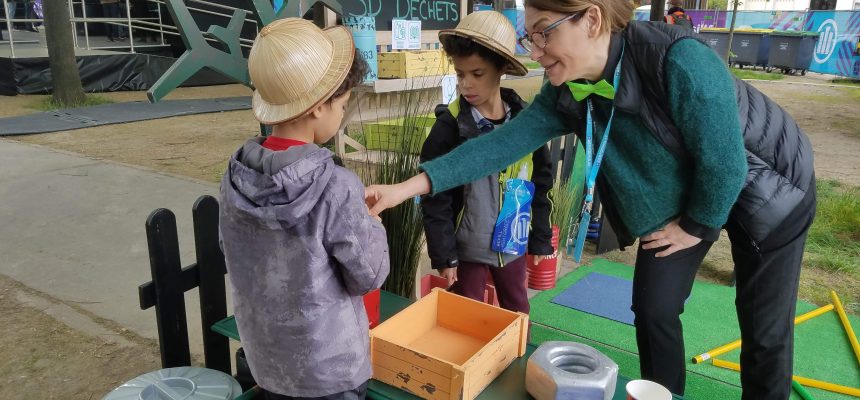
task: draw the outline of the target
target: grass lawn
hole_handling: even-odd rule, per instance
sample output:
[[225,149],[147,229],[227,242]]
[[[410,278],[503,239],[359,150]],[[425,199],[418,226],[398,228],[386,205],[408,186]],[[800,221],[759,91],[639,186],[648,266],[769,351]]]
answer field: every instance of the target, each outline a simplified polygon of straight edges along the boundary
[[[51,111],[67,107],[62,107],[54,103],[53,98],[54,97],[48,96],[38,100],[29,106],[28,108],[40,111]],[[86,107],[114,103],[113,100],[98,95],[86,94],[84,102],[76,107]]]
[[757,71],[746,69],[730,68],[731,72],[737,77],[741,79],[773,80],[780,80],[784,79],[785,75],[778,73],[770,73],[762,71]]

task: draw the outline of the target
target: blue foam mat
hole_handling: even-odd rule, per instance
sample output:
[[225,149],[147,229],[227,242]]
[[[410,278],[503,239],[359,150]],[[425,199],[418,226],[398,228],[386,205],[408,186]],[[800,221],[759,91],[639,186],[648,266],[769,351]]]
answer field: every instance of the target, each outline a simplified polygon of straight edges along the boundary
[[631,309],[632,295],[632,281],[625,279],[595,272],[591,272],[553,298],[553,303],[633,326],[634,315]]

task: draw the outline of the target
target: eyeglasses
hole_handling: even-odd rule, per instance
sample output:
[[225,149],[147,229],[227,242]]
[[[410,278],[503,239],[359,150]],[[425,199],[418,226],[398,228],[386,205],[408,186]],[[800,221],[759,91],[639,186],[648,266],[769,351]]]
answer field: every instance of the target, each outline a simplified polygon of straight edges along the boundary
[[547,45],[547,40],[549,33],[563,23],[570,20],[575,20],[581,17],[586,10],[584,10],[577,13],[566,16],[554,22],[545,28],[541,32],[537,32],[519,38],[518,43],[529,52],[533,51],[534,48],[544,49]]

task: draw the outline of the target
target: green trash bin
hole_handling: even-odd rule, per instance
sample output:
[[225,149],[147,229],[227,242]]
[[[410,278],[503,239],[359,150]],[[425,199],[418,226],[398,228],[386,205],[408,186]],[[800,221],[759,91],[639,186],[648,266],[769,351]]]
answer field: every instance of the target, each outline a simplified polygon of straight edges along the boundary
[[811,63],[818,36],[818,32],[796,31],[775,31],[771,33],[771,41],[768,59],[768,69],[780,69],[787,74],[792,74],[799,71],[801,75],[805,75]]

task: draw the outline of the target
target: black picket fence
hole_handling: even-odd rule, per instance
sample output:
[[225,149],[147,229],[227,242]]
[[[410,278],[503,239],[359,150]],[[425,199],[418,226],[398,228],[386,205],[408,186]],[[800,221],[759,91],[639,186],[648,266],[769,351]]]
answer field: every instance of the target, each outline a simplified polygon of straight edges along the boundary
[[192,209],[196,257],[196,262],[183,268],[181,264],[175,214],[171,210],[161,208],[152,212],[146,222],[146,228],[152,281],[140,285],[138,289],[140,306],[143,311],[155,306],[162,368],[167,368],[191,365],[191,359],[184,293],[198,287],[205,367],[231,374],[231,368],[228,338],[210,329],[215,323],[227,317],[225,277],[226,271],[224,256],[219,245],[218,222],[218,202],[213,196],[201,196],[194,204]]

